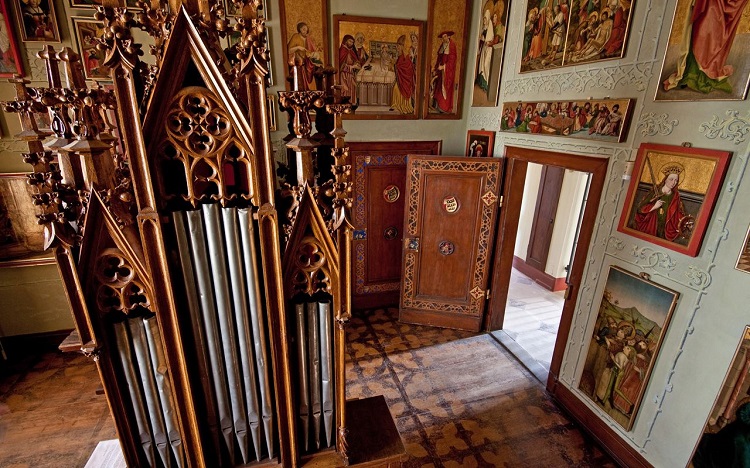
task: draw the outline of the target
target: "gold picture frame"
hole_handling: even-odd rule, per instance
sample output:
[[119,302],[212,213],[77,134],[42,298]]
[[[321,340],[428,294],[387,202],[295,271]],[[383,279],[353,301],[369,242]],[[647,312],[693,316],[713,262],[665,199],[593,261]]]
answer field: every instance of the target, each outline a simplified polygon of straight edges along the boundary
[[[302,73],[307,89],[313,90],[318,88],[314,75],[324,67],[330,64],[328,52],[329,48],[328,15],[327,0],[280,0],[279,4],[284,63],[289,64],[293,59],[302,65]],[[290,85],[286,79],[289,75],[288,65],[283,74],[288,89]]]
[[33,186],[28,183],[28,174],[22,173],[2,173],[0,177],[0,267],[46,264],[54,263],[51,252],[45,252],[44,246],[45,242],[44,226],[40,225],[37,221],[36,215],[41,214],[40,208],[34,205],[32,195],[35,191]]
[[60,42],[60,34],[55,11],[54,0],[10,0],[14,5],[17,16],[22,42]]
[[97,48],[98,40],[104,33],[104,27],[103,23],[92,18],[88,17],[79,17],[75,16],[71,17],[72,25],[71,30],[77,44],[86,79],[105,81],[111,81],[110,68],[104,65],[105,56],[105,52]]

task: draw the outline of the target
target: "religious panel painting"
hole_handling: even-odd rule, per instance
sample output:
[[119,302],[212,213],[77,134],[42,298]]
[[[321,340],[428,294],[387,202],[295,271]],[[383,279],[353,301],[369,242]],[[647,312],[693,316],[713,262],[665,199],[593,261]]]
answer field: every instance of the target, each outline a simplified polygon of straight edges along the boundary
[[60,42],[60,36],[55,13],[54,4],[53,0],[9,0],[13,3],[18,15],[22,42]]
[[334,15],[334,42],[338,44],[338,52],[335,56],[336,80],[341,85],[342,95],[350,97],[352,102],[357,102],[359,106],[354,114],[345,116],[352,119],[418,119],[421,100],[424,25],[422,21]]
[[538,135],[571,137],[610,142],[621,142],[625,140],[632,115],[633,99],[602,99],[598,100],[572,101],[504,102],[500,124],[500,132],[528,133]]
[[15,34],[14,26],[12,22],[11,13],[8,9],[5,1],[0,2],[0,32],[0,54],[2,55],[0,59],[0,78],[12,78],[14,74],[24,75],[23,67]]
[[430,0],[427,34],[427,58],[425,78],[426,101],[423,107],[423,115],[425,119],[460,119],[466,61],[466,57],[471,1],[439,0]]
[[705,424],[704,429],[692,456],[690,467],[735,467],[746,466],[748,460],[747,449],[747,433],[750,422],[750,370],[750,326],[745,326],[742,336],[713,407]]
[[622,58],[624,54],[634,1],[628,0],[571,0],[569,4],[566,0],[529,0],[526,11],[522,45],[521,72],[536,71],[603,60]]
[[736,269],[743,272],[750,273],[750,227],[749,227],[739,256],[737,262]]
[[616,422],[628,431],[632,428],[672,314],[679,296],[677,292],[654,283],[645,274],[639,276],[615,266],[610,266],[593,332],[589,344],[585,362],[579,385],[579,389]]
[[102,22],[86,17],[72,17],[73,33],[76,39],[77,44],[86,79],[106,80],[110,80],[110,68],[104,65],[105,56],[105,52],[97,48],[98,41],[104,33],[104,26]]
[[[315,73],[323,70],[324,66],[330,65],[328,54],[328,21],[327,0],[280,0],[279,5],[282,39],[284,54],[284,63],[288,64],[291,60],[302,66],[302,75],[301,79],[308,90],[317,90],[322,84],[315,81]],[[285,67],[284,75],[285,79],[289,73],[288,67]]]
[[507,26],[508,13],[510,5],[510,0],[488,0],[483,3],[479,18],[480,24],[477,51],[472,98],[472,107],[495,107],[498,101]]
[[494,149],[495,132],[491,131],[477,130],[469,130],[467,133],[467,138],[465,154],[468,157],[492,157]]
[[667,101],[726,100],[741,100],[746,97],[750,79],[750,0],[725,1],[693,0],[678,0],[655,99]]
[[618,231],[693,257],[697,256],[730,159],[730,152],[687,147],[643,143],[639,149],[619,224]]
[[35,206],[31,196],[34,192],[34,187],[28,183],[28,174],[16,173],[0,174],[0,266],[9,266],[29,264],[52,263],[51,255],[44,253],[44,226],[39,224],[36,216],[43,213],[39,207]]

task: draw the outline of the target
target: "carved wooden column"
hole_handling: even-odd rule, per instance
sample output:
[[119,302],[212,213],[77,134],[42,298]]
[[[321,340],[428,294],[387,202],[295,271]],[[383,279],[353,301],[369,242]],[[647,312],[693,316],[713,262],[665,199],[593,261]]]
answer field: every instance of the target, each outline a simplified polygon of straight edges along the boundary
[[206,466],[189,378],[179,329],[178,318],[162,230],[153,189],[148,157],[144,140],[139,109],[138,89],[145,89],[141,75],[146,68],[137,57],[142,54],[140,45],[134,42],[131,33],[131,27],[138,26],[148,30],[151,35],[159,37],[157,44],[164,42],[163,23],[164,11],[143,4],[137,18],[142,23],[136,23],[136,16],[124,8],[99,8],[94,18],[105,23],[104,45],[107,54],[104,64],[110,68],[121,121],[120,131],[130,162],[132,185],[138,209],[137,219],[149,278],[156,292],[153,307],[160,325],[164,331],[161,335],[167,361],[172,374],[174,395],[177,402],[178,413],[186,455],[190,466],[200,467]]
[[334,128],[331,134],[334,138],[333,154],[334,158],[333,209],[333,227],[335,231],[340,273],[338,289],[338,300],[335,305],[336,332],[334,342],[336,361],[336,381],[338,398],[337,405],[341,410],[337,413],[337,425],[338,429],[337,450],[347,463],[349,459],[347,440],[348,433],[345,408],[345,384],[346,326],[351,317],[351,257],[353,233],[353,227],[350,221],[350,213],[352,202],[351,166],[345,139],[346,132],[343,127],[343,115],[352,112],[354,107],[351,103],[327,104],[326,111],[334,116]]

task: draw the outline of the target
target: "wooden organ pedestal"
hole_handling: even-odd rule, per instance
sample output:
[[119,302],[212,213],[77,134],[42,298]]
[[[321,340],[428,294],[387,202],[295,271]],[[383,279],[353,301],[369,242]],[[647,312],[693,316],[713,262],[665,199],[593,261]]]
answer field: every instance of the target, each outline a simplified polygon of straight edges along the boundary
[[[47,63],[48,88],[36,88],[20,77],[14,79],[17,97],[4,108],[19,115],[28,149],[22,158],[33,167],[27,182],[35,187],[34,202],[42,208],[47,247],[54,251],[83,351],[96,361],[127,464],[134,467],[275,466],[397,466],[405,453],[383,397],[345,401],[345,327],[351,313],[351,169],[341,117],[353,107],[338,96],[330,74],[325,92],[297,89],[280,95],[280,101],[294,119],[295,136],[288,145],[295,153],[295,178],[284,182],[277,196],[266,104],[267,53],[264,20],[258,13],[261,0],[233,0],[242,17],[226,17],[222,6],[206,0],[140,2],[138,8],[117,7],[117,0],[106,0],[95,16],[106,25],[99,47],[106,51],[105,65],[111,69],[113,90],[86,85],[79,56],[68,47],[58,51],[48,46],[38,55]],[[152,36],[156,66],[140,61],[141,49],[130,32],[137,27]],[[50,113],[53,135],[37,129],[33,113]],[[241,32],[240,41],[225,53],[218,42],[231,31]],[[312,143],[309,110],[318,112],[317,130],[324,135]]]

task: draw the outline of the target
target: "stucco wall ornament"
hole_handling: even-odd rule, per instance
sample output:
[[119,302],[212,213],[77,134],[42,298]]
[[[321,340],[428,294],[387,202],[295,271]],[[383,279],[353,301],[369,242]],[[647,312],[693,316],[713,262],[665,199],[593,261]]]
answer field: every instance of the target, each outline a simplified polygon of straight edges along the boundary
[[669,114],[665,113],[657,115],[652,112],[649,112],[644,114],[638,122],[637,127],[641,132],[643,136],[653,136],[658,134],[663,135],[670,135],[679,123],[678,119],[670,119]]
[[649,61],[615,66],[611,66],[585,70],[575,70],[548,74],[548,75],[519,78],[503,83],[505,95],[511,99],[515,96],[537,96],[543,93],[557,94],[564,93],[581,93],[597,89],[614,90],[619,87],[625,87],[630,86],[634,87],[639,91],[645,91],[653,73],[654,62]]
[[741,117],[739,111],[730,109],[726,111],[727,118],[721,119],[715,115],[711,121],[702,123],[699,128],[704,134],[704,136],[710,139],[715,139],[719,137],[738,145],[746,141],[746,137],[750,131],[750,110],[745,117]]

